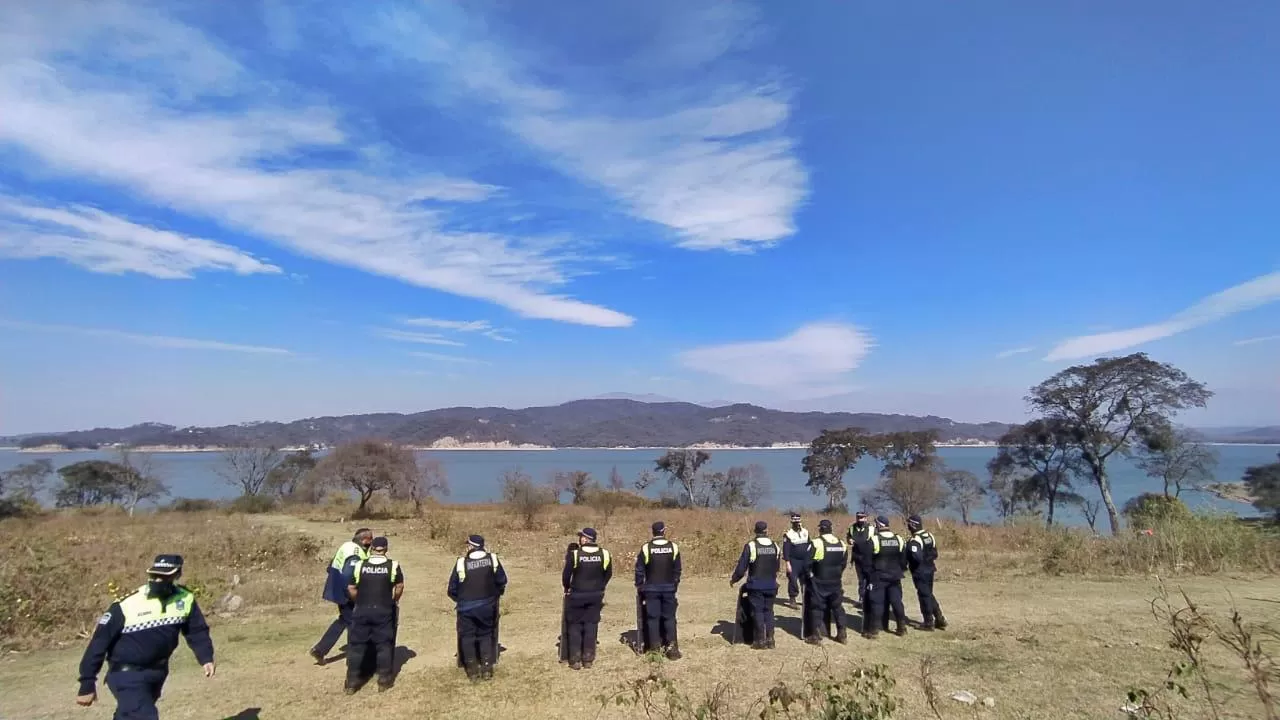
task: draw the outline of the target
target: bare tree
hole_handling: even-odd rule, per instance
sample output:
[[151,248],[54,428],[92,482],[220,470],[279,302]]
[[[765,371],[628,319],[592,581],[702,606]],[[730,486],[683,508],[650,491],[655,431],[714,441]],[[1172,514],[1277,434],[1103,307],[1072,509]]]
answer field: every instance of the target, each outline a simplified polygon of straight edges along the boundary
[[316,466],[318,462],[310,450],[302,450],[287,454],[267,475],[264,490],[286,501],[318,500],[318,498],[302,498],[307,495],[306,480],[307,476]]
[[0,497],[5,497],[17,502],[33,502],[46,486],[50,477],[55,473],[52,462],[47,459],[38,459],[33,461],[21,464],[9,470],[0,473]]
[[556,504],[558,498],[553,487],[537,484],[531,476],[516,468],[503,473],[501,480],[504,501],[523,519],[525,528],[530,529],[536,526],[538,516],[546,507]]
[[156,474],[152,457],[149,453],[138,453],[128,446],[122,446],[117,449],[117,464],[125,469],[118,481],[121,491],[121,503],[127,509],[129,516],[133,516],[136,506],[142,502],[156,500],[168,494],[169,490]]
[[967,525],[971,524],[971,515],[980,503],[986,492],[977,476],[971,472],[963,470],[948,470],[943,473],[943,479],[950,491],[951,504],[960,512],[963,524]]
[[1100,500],[1092,500],[1081,498],[1080,505],[1081,512],[1089,526],[1091,531],[1096,534],[1097,530],[1096,525],[1098,519],[1102,508],[1102,504]]
[[256,496],[262,493],[270,474],[282,460],[282,453],[274,447],[257,447],[245,445],[228,447],[222,454],[222,464],[216,471],[231,487],[239,487],[243,496]]
[[944,507],[948,498],[947,491],[936,473],[929,471],[907,471],[897,471],[888,477],[883,477],[868,491],[864,494],[864,501],[871,507],[878,509],[889,509],[901,515],[904,519],[913,515],[919,515]]
[[318,480],[327,486],[334,486],[347,488],[357,493],[359,499],[358,514],[363,514],[370,500],[379,492],[391,493],[398,488],[407,488],[418,471],[412,451],[389,442],[369,439],[340,445],[318,463],[314,471]]
[[1188,431],[1165,424],[1158,424],[1143,430],[1139,448],[1137,465],[1151,477],[1162,480],[1164,497],[1179,497],[1183,490],[1189,488],[1197,489],[1213,480],[1213,475],[1218,459],[1216,452],[1196,439]]
[[771,493],[771,483],[767,472],[759,463],[745,466],[734,466],[723,472],[706,474],[703,484],[715,505],[724,510],[744,510],[757,507]]
[[1116,454],[1126,455],[1145,429],[1169,425],[1174,414],[1183,409],[1204,407],[1213,393],[1175,366],[1150,360],[1144,352],[1116,358],[1101,358],[1088,365],[1073,366],[1063,370],[1031,389],[1027,399],[1031,407],[1048,419],[1058,419],[1068,424],[1075,444],[1106,509],[1113,534],[1120,533],[1120,518],[1112,496],[1106,463]]
[[423,505],[428,499],[439,496],[449,496],[450,490],[446,470],[441,462],[433,457],[418,458],[409,450],[413,463],[412,472],[407,471],[400,477],[401,483],[391,488],[392,498],[413,501],[416,514],[421,515]]
[[619,491],[624,489],[625,483],[623,478],[616,465],[612,467],[609,477],[608,484],[608,489],[614,491]]
[[705,450],[686,449],[672,449],[655,461],[655,469],[668,475],[668,487],[680,486],[682,492],[681,503],[687,506],[709,506],[710,497],[705,488],[704,477],[699,474],[699,469],[712,458]]
[[553,484],[557,494],[568,492],[571,497],[571,503],[575,505],[586,504],[589,498],[598,488],[592,479],[590,473],[585,471],[567,471],[565,472],[557,472],[554,477]]

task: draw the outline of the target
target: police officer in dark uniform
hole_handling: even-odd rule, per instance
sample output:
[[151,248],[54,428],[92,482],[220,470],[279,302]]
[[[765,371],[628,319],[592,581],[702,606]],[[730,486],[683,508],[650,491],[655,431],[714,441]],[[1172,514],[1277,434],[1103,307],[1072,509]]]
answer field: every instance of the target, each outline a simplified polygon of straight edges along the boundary
[[76,703],[88,707],[97,700],[96,679],[104,660],[109,664],[105,680],[116,700],[115,720],[158,720],[159,716],[156,705],[169,672],[169,660],[178,643],[179,635],[183,635],[208,679],[215,674],[214,649],[207,624],[191,590],[175,583],[181,576],[183,561],[180,555],[158,555],[147,572],[148,583],[126,597],[112,604],[100,618],[79,666],[79,690]]
[[348,584],[348,593],[354,604],[351,627],[348,635],[346,693],[353,694],[365,680],[365,661],[370,650],[375,653],[379,692],[389,689],[393,683],[395,627],[395,609],[403,592],[404,575],[398,562],[387,558],[388,540],[384,537],[373,538],[368,559],[357,561],[351,569]]
[[905,635],[905,611],[903,606],[901,582],[907,566],[906,548],[902,538],[890,530],[888,519],[882,515],[876,518],[876,531],[871,540],[871,560],[869,566],[867,591],[870,605],[870,612],[866,617],[864,625],[864,636],[870,639],[875,637],[881,629],[889,631],[888,608],[892,609],[896,625],[896,635]]
[[676,614],[677,606],[677,593],[682,571],[682,565],[678,545],[666,538],[665,524],[660,520],[652,524],[652,539],[644,544],[637,556],[635,567],[635,583],[643,610],[643,624],[638,630],[641,634],[640,643],[645,653],[661,647],[669,659],[676,660],[681,657],[678,645]]
[[864,558],[868,558],[870,553],[870,538],[875,532],[868,519],[867,513],[863,511],[858,511],[855,516],[855,521],[847,531],[847,541],[850,549],[849,560],[856,572],[858,587],[857,601],[865,616],[868,606],[866,595],[867,575],[864,569],[865,564]]
[[794,608],[800,589],[801,576],[808,560],[811,544],[808,530],[801,525],[801,515],[793,513],[790,517],[791,527],[784,533],[783,548],[783,559],[785,564],[788,586],[788,603]]
[[749,637],[753,649],[771,649],[775,647],[774,640],[775,621],[773,607],[778,588],[777,574],[781,566],[781,551],[777,544],[767,536],[768,530],[766,521],[757,521],[754,526],[755,537],[744,546],[736,567],[730,579],[731,587],[746,576],[740,603],[745,602],[746,607],[740,607],[739,612],[745,619],[749,619],[749,633],[745,633],[743,637]]
[[344,632],[349,632],[353,607],[347,591],[347,581],[350,576],[350,568],[358,561],[367,558],[370,545],[375,534],[368,528],[358,528],[351,540],[343,543],[335,553],[326,572],[326,580],[322,595],[323,599],[333,603],[337,606],[338,617],[333,620],[317,644],[310,649],[309,653],[318,664],[323,664],[326,656]]
[[907,542],[907,551],[908,565],[920,605],[923,621],[921,629],[928,631],[947,628],[947,623],[933,592],[934,578],[936,571],[937,548],[934,536],[923,528],[922,519],[917,515],[912,515],[908,520],[908,529],[913,534]]
[[836,631],[834,640],[842,644],[847,643],[846,622],[842,604],[843,598],[842,576],[846,566],[848,553],[846,544],[832,533],[832,523],[828,518],[819,522],[819,536],[814,540],[807,563],[805,598],[805,607],[807,631],[805,641],[810,644],[821,644],[822,630],[828,627],[828,622],[834,623]]
[[468,552],[458,559],[449,579],[448,596],[456,603],[459,662],[464,666],[468,679],[491,679],[498,649],[496,634],[499,611],[498,602],[507,584],[507,575],[497,556],[485,549],[483,536],[471,535],[468,540]]
[[612,576],[613,571],[610,552],[597,544],[597,530],[585,527],[579,534],[578,547],[566,553],[565,562],[562,573],[562,583],[566,599],[565,605],[569,664],[572,669],[590,668],[595,660],[598,630],[606,587]]

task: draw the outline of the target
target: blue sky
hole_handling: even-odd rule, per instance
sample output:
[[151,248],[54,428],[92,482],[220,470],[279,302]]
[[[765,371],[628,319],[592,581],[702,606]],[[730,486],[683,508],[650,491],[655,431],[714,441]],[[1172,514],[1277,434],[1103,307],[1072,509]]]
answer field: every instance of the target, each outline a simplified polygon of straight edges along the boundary
[[1026,388],[1069,364],[1140,350],[1184,368],[1219,392],[1209,409],[1185,418],[1201,424],[1280,423],[1280,89],[1279,3],[1247,0],[1220,7],[1195,2],[1047,3],[744,3],[725,0],[344,3],[270,1],[253,4],[93,2],[68,17],[55,2],[9,2],[0,7],[0,434],[158,421],[187,425],[464,405],[529,406],[616,391],[757,402],[777,407],[942,414],[959,420],[1020,420]]

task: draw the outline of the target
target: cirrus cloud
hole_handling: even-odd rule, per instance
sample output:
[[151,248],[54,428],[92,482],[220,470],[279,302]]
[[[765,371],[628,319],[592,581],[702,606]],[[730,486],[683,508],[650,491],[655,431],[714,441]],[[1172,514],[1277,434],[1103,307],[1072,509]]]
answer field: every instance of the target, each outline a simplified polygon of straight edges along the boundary
[[748,341],[705,346],[684,351],[678,355],[678,361],[687,368],[709,374],[736,384],[755,387],[794,397],[831,395],[855,389],[848,377],[876,344],[867,333],[849,324],[830,322],[814,322],[802,326],[788,335],[772,340]]

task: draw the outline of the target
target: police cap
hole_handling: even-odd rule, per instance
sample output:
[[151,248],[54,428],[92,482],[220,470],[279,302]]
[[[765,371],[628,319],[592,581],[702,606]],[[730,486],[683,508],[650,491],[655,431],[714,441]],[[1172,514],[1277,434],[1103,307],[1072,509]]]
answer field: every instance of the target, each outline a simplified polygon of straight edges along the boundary
[[754,525],[754,532],[758,534],[763,534],[767,532],[767,522],[762,520],[760,521],[756,521]]
[[819,523],[818,527],[820,531],[830,531],[832,528],[832,523],[830,519],[823,518]]
[[581,536],[587,538],[589,541],[594,542],[597,540],[597,531],[593,528],[588,527],[582,529],[580,533]]
[[887,517],[883,515],[876,516],[875,522],[878,527],[889,527],[889,521]]
[[657,521],[652,524],[651,529],[654,536],[661,535],[665,533],[665,523],[662,521]]
[[371,548],[376,549],[386,549],[390,546],[387,538],[382,536],[373,538]]
[[478,548],[482,548],[484,545],[484,539],[481,535],[469,535],[468,544],[473,547]]
[[914,528],[918,528],[922,527],[922,518],[918,515],[913,515],[908,518],[908,526]]
[[156,556],[153,562],[146,572],[150,575],[167,576],[175,574],[182,570],[183,563],[183,559],[181,555],[171,554],[163,554]]

